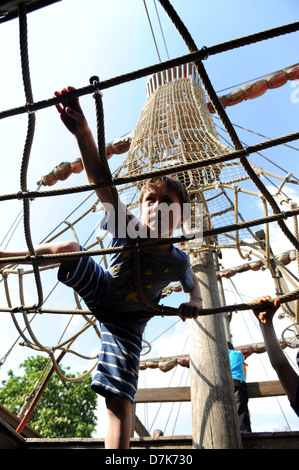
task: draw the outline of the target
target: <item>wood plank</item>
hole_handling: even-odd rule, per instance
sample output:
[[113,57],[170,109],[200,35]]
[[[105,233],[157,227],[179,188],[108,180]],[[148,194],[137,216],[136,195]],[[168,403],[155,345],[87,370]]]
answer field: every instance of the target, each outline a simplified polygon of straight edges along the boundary
[[135,403],[145,403],[168,402],[181,402],[190,401],[190,387],[168,387],[166,388],[153,388],[141,389],[137,390],[135,397]]
[[145,427],[136,414],[135,415],[134,426],[134,430],[135,430],[139,437],[150,437],[150,435],[146,428]]
[[252,433],[246,433],[242,434],[243,449],[277,449],[275,450],[283,449],[285,450],[290,449],[294,449],[298,450],[299,446],[299,431],[289,431],[287,432],[278,432],[270,433],[272,432]]
[[[135,398],[135,403],[146,403],[169,402],[183,402],[190,401],[190,387],[169,387],[165,388],[158,388],[138,389]],[[256,382],[248,383],[248,392],[249,398],[256,398],[280,396],[285,395],[285,393],[279,381],[266,381],[262,382]]]
[[[16,430],[20,423],[21,419],[16,416],[13,414],[0,404],[0,418],[4,421],[15,430]],[[20,434],[24,437],[41,437],[41,434],[36,431],[27,424],[26,425]]]
[[249,398],[269,397],[286,395],[284,390],[281,384],[278,380],[276,381],[272,381],[256,382],[248,383],[248,394]]
[[23,448],[26,442],[24,438],[20,435],[8,424],[0,417],[0,449],[18,449]]
[[[259,433],[246,433],[241,435],[243,444],[243,449],[294,449],[298,450],[299,446],[299,431],[289,431],[291,432]],[[56,439],[26,438],[25,448],[34,450],[59,449],[104,449],[104,439],[92,438],[64,438]],[[140,438],[132,438],[130,441],[130,449],[154,449],[158,450],[173,449],[192,449],[192,436],[165,436],[157,438],[148,437]]]

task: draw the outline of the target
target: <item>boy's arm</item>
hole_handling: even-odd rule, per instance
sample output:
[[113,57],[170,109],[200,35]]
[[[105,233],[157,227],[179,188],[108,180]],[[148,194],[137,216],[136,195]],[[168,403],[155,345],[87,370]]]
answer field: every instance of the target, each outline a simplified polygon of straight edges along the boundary
[[194,286],[192,290],[189,295],[189,301],[181,304],[178,310],[178,314],[184,321],[185,319],[186,318],[197,318],[201,309],[202,309],[202,297],[199,283],[197,278],[194,273],[193,278],[194,282]]
[[[89,183],[94,184],[100,183],[105,181],[103,166],[99,157],[98,149],[79,102],[78,97],[73,97],[60,104],[56,105],[62,121],[66,127],[76,138],[79,148],[86,173]],[[108,203],[115,205],[115,202],[109,187],[105,187],[94,190],[103,204]],[[61,96],[75,89],[72,87],[68,87],[60,92],[54,92],[55,96]]]
[[[273,317],[276,311],[279,307],[279,299],[275,300],[274,307],[264,311],[252,310],[259,321],[267,352],[272,366],[276,372],[281,383],[287,395],[293,404],[294,401],[296,390],[299,384],[299,377],[290,364],[283,351],[276,335],[273,324]],[[262,302],[270,300],[270,296],[264,296],[256,299],[255,301]]]

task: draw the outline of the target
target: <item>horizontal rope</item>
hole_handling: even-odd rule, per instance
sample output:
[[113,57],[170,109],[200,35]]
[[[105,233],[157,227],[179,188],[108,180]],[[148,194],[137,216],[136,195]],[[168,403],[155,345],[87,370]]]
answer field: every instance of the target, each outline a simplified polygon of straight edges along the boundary
[[285,144],[285,143],[299,139],[299,132],[294,132],[296,133],[289,134],[258,143],[247,147],[244,149],[233,151],[229,153],[220,155],[216,157],[212,157],[202,161],[193,162],[156,170],[145,174],[116,178],[111,181],[103,182],[96,184],[91,184],[59,189],[43,191],[21,191],[14,193],[4,195],[0,195],[0,201],[20,199],[32,199],[46,197],[57,196],[67,194],[90,191],[111,185],[118,186],[131,183],[138,181],[144,181],[153,177],[177,173],[193,169],[200,168],[235,159],[276,146]]
[[[184,64],[204,60],[210,56],[255,43],[283,35],[295,32],[299,30],[299,21],[293,23],[264,31],[208,47],[205,47],[198,51],[150,66],[125,74],[109,79],[101,81],[97,86],[97,90],[103,90],[115,86],[144,77],[148,75]],[[65,100],[65,94],[64,97],[56,97],[34,103],[28,103],[22,106],[0,112],[0,119],[30,112],[34,112],[58,104]],[[69,97],[78,97],[94,93],[95,89],[94,85],[89,85],[69,92]]]
[[141,244],[130,245],[111,248],[105,248],[97,250],[91,250],[56,254],[34,255],[30,255],[18,257],[14,257],[0,258],[0,263],[30,263],[34,261],[41,261],[58,260],[77,257],[81,257],[103,255],[122,252],[132,252],[169,244],[174,244],[183,242],[187,242],[200,236],[205,238],[237,230],[241,230],[266,223],[276,222],[280,219],[285,219],[299,215],[299,208],[298,208],[277,214],[270,215],[266,217],[256,219],[249,221],[232,224],[221,227],[205,230],[201,233],[197,232],[190,237],[183,236],[145,242]]
[[[203,309],[200,311],[199,316],[204,316],[222,313],[236,312],[240,311],[253,310],[253,309],[263,311],[274,306],[274,303],[277,298],[281,304],[283,304],[299,298],[299,290],[295,290],[293,291],[274,298],[262,303],[258,302],[243,303],[211,308]],[[38,308],[20,306],[15,308],[4,308],[0,307],[1,312],[25,313],[56,314],[69,314],[94,315],[98,317],[113,316],[118,316],[120,312],[98,311],[80,310],[70,310],[56,309]],[[142,312],[142,316],[148,313],[148,317],[157,316],[178,316],[178,309],[171,307],[159,305],[162,307],[162,311],[157,311],[153,313],[146,312]],[[141,312],[132,313],[127,314],[131,317],[140,315]],[[124,313],[120,313],[124,315]]]

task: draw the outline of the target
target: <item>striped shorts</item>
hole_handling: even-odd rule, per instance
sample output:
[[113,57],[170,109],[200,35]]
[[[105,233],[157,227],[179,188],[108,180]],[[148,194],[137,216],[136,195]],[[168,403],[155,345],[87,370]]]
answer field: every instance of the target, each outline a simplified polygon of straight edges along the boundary
[[[142,347],[142,334],[145,324],[141,318],[138,323],[124,314],[122,320],[119,316],[107,317],[99,319],[101,334],[101,347],[97,369],[92,382],[91,388],[97,393],[101,395],[106,396],[112,393],[125,398],[133,402],[137,387],[140,354]],[[102,299],[102,294],[105,277],[105,271],[89,256],[79,258],[75,268],[71,271],[66,270],[62,265],[59,270],[58,275],[59,281],[74,289],[83,300],[91,311],[101,307]]]
[[142,345],[142,336],[125,327],[106,322],[104,323],[100,321],[101,329],[101,349],[97,369],[92,382],[91,388],[96,392],[104,396],[106,396],[112,393],[127,399],[133,403],[137,387],[140,354]]

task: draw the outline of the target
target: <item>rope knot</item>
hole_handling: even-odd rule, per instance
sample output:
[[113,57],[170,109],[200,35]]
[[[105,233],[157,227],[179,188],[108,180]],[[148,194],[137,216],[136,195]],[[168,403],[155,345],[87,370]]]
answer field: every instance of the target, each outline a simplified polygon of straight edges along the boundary
[[103,96],[102,92],[98,89],[99,81],[99,77],[97,76],[92,76],[89,81],[92,86],[93,84],[94,89],[94,93],[93,97],[95,97],[97,95]]
[[31,115],[29,114],[34,114],[35,112],[35,111],[30,109],[30,105],[31,107],[33,103],[28,103],[28,101],[25,105],[25,109],[28,114]]
[[207,60],[209,57],[209,52],[207,46],[203,46],[201,49],[201,53],[202,52],[205,54],[202,60]]

